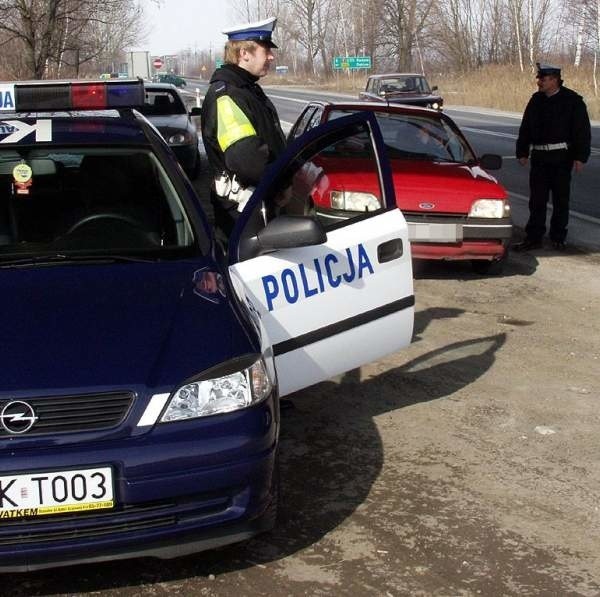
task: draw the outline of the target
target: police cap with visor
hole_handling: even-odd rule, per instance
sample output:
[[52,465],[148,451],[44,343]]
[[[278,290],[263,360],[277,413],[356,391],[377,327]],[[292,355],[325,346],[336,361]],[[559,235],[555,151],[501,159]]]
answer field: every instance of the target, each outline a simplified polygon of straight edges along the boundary
[[277,21],[276,16],[262,21],[236,26],[222,31],[222,33],[228,36],[228,41],[253,41],[264,44],[271,48],[278,48],[272,41],[271,37]]
[[536,63],[537,70],[536,77],[540,78],[546,76],[555,76],[560,78],[561,74],[561,70],[560,67],[555,66],[547,64],[540,63]]

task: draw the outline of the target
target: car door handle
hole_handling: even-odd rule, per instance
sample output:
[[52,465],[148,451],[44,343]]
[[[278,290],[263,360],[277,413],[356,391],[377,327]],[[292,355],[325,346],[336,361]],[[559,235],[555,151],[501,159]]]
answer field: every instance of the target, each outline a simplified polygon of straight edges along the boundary
[[379,263],[385,263],[403,256],[403,242],[401,238],[394,238],[379,245],[377,248],[378,259]]

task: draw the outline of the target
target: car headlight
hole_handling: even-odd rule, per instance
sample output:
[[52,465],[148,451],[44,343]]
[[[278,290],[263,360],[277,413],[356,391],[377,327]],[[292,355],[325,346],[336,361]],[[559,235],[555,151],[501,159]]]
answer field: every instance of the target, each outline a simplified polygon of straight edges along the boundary
[[473,202],[469,213],[469,217],[488,218],[499,218],[508,217],[511,208],[505,200],[491,199],[481,199]]
[[440,108],[440,104],[438,102],[434,102],[431,104],[431,108],[435,109],[439,109]]
[[335,191],[331,191],[330,198],[332,208],[349,211],[374,211],[380,209],[381,205],[379,200],[373,194],[361,192]]
[[172,135],[168,138],[168,145],[181,145],[189,143],[191,141],[189,133],[184,133],[180,132]]
[[267,372],[265,364],[261,358],[248,368],[221,377],[198,381],[189,383],[181,387],[172,395],[167,408],[160,422],[171,422],[191,419],[239,410],[257,403],[266,398],[271,392],[273,387]]

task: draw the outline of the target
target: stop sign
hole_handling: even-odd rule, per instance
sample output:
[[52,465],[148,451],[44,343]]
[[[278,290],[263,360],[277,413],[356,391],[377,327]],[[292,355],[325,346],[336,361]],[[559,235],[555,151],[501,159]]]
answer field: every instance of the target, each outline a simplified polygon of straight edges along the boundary
[[154,68],[158,69],[162,68],[162,67],[164,63],[162,59],[160,58],[156,58],[153,60],[153,64]]

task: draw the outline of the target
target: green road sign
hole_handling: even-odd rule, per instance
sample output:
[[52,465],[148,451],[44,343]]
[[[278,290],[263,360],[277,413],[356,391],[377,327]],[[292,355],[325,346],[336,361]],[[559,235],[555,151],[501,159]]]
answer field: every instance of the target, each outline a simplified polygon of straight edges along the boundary
[[223,59],[217,58],[215,60],[215,66],[216,68],[220,68],[223,64]]
[[333,58],[333,69],[339,70],[344,69],[368,69],[372,68],[372,63],[371,56],[358,56],[348,57],[338,56]]

